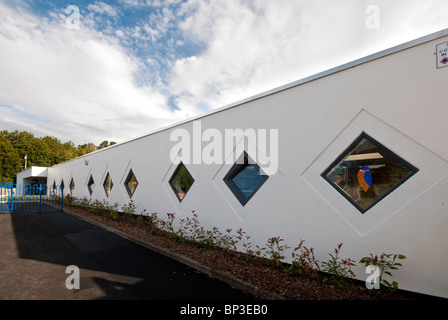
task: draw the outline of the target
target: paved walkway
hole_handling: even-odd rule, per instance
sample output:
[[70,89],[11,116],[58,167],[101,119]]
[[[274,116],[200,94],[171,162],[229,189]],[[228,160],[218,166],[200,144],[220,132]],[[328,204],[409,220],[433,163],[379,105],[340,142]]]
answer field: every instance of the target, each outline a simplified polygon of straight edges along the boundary
[[[221,300],[255,299],[252,295],[234,288],[227,283],[210,277],[205,274],[136,243],[64,212],[44,213],[33,213],[18,212],[14,213],[0,213],[0,300],[85,300],[108,299],[140,299],[163,300],[184,299]],[[66,273],[66,268],[71,265],[76,265],[80,272],[80,289],[67,289],[66,283],[67,277],[73,277],[73,273]]]

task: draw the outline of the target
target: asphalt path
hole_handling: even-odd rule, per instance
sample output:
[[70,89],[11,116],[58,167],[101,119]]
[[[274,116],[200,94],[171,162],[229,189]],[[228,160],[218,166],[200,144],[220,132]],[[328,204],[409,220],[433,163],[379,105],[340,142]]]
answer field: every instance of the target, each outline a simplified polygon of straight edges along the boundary
[[254,300],[254,296],[175,260],[165,256],[98,226],[89,223],[65,212],[49,212],[43,213],[15,212],[13,213],[0,213],[0,294],[0,300],[142,300],[183,300],[187,301],[200,300]]

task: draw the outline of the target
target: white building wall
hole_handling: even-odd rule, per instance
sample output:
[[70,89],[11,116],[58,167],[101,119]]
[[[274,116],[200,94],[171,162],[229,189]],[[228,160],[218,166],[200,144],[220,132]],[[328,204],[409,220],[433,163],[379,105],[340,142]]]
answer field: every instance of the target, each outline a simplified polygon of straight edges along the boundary
[[24,185],[32,183],[34,179],[38,180],[41,182],[46,181],[46,179],[48,172],[48,168],[46,167],[31,166],[31,167],[18,173],[16,181],[17,185]]
[[[93,175],[96,186],[91,198],[123,205],[131,201],[123,184],[131,168],[139,183],[132,199],[140,210],[145,209],[166,218],[165,213],[176,213],[177,218],[190,215],[193,209],[198,214],[201,224],[208,228],[218,227],[222,230],[243,228],[254,244],[264,245],[269,237],[280,236],[293,248],[302,239],[316,250],[318,260],[326,262],[338,243],[343,243],[341,255],[357,261],[370,253],[400,253],[407,256],[401,269],[392,273],[402,289],[439,296],[448,297],[448,280],[443,274],[448,265],[448,191],[448,129],[445,86],[448,78],[448,67],[437,69],[435,58],[436,45],[448,41],[446,30],[439,38],[430,37],[402,50],[393,50],[389,54],[330,73],[208,114],[137,139],[108,148],[50,168],[48,172],[48,184],[64,182],[67,188],[72,178],[75,184],[74,197],[89,197],[87,186],[89,175]],[[174,169],[170,159],[170,150],[177,143],[170,141],[170,133],[177,128],[185,128],[193,135],[193,120],[201,121],[202,132],[209,128],[216,128],[224,135],[224,129],[278,129],[278,170],[244,208],[230,196],[221,178],[232,165],[210,164],[185,165],[196,181],[182,202],[178,202],[167,183]],[[359,213],[351,204],[324,181],[320,174],[363,130],[420,170],[417,174],[364,214]],[[108,199],[102,186],[108,171],[115,185]],[[359,279],[364,280],[368,276],[362,266],[357,266],[354,271]]]

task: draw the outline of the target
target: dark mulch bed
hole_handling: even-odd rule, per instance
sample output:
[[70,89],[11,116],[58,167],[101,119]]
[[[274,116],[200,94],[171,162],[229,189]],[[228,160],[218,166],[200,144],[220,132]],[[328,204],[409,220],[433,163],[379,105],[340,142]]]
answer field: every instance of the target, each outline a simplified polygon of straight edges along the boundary
[[146,224],[127,221],[118,221],[75,207],[66,207],[67,210],[152,244],[182,255],[213,269],[226,272],[261,289],[274,294],[286,300],[424,300],[433,298],[426,296],[399,290],[395,292],[391,292],[385,289],[379,290],[370,290],[366,288],[364,283],[359,281],[346,281],[342,288],[335,283],[329,282],[323,282],[323,273],[308,275],[293,276],[286,274],[284,265],[276,265],[252,259],[244,263],[240,254],[217,249],[206,249],[194,244],[180,243],[159,232],[155,232]]

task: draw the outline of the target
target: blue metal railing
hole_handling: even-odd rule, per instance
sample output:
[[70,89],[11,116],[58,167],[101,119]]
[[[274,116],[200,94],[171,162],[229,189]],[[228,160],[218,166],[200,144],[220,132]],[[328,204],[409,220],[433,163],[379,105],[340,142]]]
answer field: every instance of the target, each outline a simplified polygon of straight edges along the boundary
[[38,212],[59,211],[63,211],[63,200],[64,198],[63,187],[57,186],[49,186],[42,184],[37,184],[17,185],[10,183],[0,184],[0,211],[9,211]]
[[11,183],[7,183],[1,184],[0,182],[0,211],[12,211],[13,205],[14,185]]

